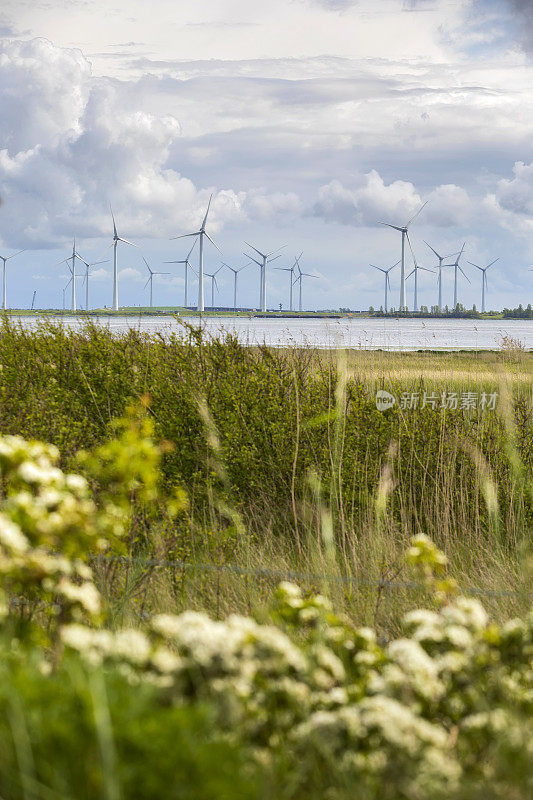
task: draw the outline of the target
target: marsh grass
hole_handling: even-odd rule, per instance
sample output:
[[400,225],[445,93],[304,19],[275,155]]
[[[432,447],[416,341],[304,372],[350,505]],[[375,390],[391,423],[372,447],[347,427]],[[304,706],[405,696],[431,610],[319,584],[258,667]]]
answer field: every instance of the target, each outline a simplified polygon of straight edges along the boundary
[[[170,443],[164,464],[164,484],[187,488],[189,507],[173,524],[154,523],[146,514],[135,519],[128,548],[128,561],[97,565],[100,585],[111,606],[113,625],[129,624],[156,610],[204,609],[221,618],[232,612],[262,612],[280,578],[296,575],[304,589],[326,591],[353,619],[375,625],[388,636],[405,610],[424,601],[424,589],[409,582],[402,555],[411,537],[424,531],[449,555],[452,575],[465,590],[479,591],[496,618],[520,611],[529,603],[528,557],[533,515],[531,394],[533,355],[511,346],[496,353],[405,353],[355,350],[323,351],[312,348],[243,347],[230,335],[211,340],[192,327],[164,336],[132,330],[117,335],[90,322],[77,332],[46,321],[30,331],[4,318],[0,332],[0,431],[57,443],[67,467],[74,465],[77,449],[91,447],[106,438],[110,421],[122,414],[129,399],[148,395],[158,438]],[[377,410],[374,399],[378,388],[395,393],[498,392],[499,404],[495,411],[428,408]]]

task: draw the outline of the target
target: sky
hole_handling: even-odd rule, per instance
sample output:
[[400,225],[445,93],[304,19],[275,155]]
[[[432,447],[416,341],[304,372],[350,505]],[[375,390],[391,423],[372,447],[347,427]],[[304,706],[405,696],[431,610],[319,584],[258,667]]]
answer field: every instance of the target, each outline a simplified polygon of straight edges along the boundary
[[[383,304],[383,276],[369,265],[390,266],[400,258],[400,234],[380,222],[403,225],[428,200],[410,233],[418,264],[434,270],[435,259],[425,242],[447,256],[466,244],[459,294],[460,303],[480,306],[481,273],[467,261],[483,266],[498,258],[488,272],[487,307],[498,308],[533,302],[533,211],[533,3],[529,0],[269,0],[268,4],[240,0],[45,0],[2,0],[0,22],[0,256],[25,251],[7,262],[8,306],[28,308],[36,291],[35,307],[61,307],[70,273],[65,263],[75,235],[77,250],[87,262],[104,260],[91,269],[90,306],[112,304],[111,204],[119,234],[139,247],[119,246],[120,305],[146,305],[149,297],[143,255],[154,270],[171,273],[153,278],[154,305],[183,304],[183,266],[163,263],[185,258],[192,240],[170,239],[197,229],[213,194],[207,230],[223,253],[206,244],[205,270],[212,274],[224,261],[236,267],[246,264],[246,241],[265,252],[286,246],[268,269],[267,306],[289,308],[289,274],[273,267],[289,267],[303,250],[303,302],[306,309],[365,309]],[[258,307],[260,271],[252,264],[239,274],[239,306]],[[217,275],[216,306],[232,305],[233,275],[224,267]],[[437,302],[436,274],[421,272],[418,302],[430,306]],[[444,270],[444,303],[453,304],[453,269]],[[391,305],[399,306],[399,268],[391,272]],[[85,303],[85,286],[77,279],[78,304]],[[190,302],[196,302],[196,283],[190,282]],[[413,278],[408,281],[408,302],[412,306]],[[206,283],[206,306],[211,304],[210,279]]]

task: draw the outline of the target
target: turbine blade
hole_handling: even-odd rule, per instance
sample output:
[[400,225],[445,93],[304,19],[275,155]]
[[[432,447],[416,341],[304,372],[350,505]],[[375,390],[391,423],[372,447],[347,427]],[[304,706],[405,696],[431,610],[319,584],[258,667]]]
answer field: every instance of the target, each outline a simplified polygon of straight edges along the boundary
[[153,274],[153,272],[143,254],[141,257],[150,273],[151,274]]
[[210,208],[211,203],[213,195],[214,194],[211,194],[205,216],[203,220],[202,227],[201,225],[202,231],[205,227],[205,226]]
[[115,238],[117,236],[117,232],[115,220],[111,205],[110,203],[110,209],[112,216],[113,224],[114,234]]
[[283,249],[287,247],[287,245],[284,245],[271,252],[265,255],[268,258],[278,252],[278,251]]
[[440,259],[441,257],[437,252],[428,242],[424,240],[424,242],[433,253]]
[[117,237],[119,241],[121,241],[129,245],[136,247],[138,247],[139,246],[121,237]]
[[428,200],[423,203],[423,204],[420,208],[412,218],[406,225],[405,227],[408,228],[414,221],[419,215],[428,203],[430,201]]
[[401,232],[403,231],[403,228],[387,223],[381,222],[377,223],[391,228],[392,228]]
[[471,282],[469,278],[461,267],[458,264],[458,268],[467,280],[470,284]]
[[267,257],[260,251],[249,243],[245,241],[245,244],[255,251],[259,255],[263,258]]
[[488,264],[486,268],[487,269],[495,263],[500,260],[499,257],[498,257]]
[[248,254],[247,254],[243,252],[243,254],[253,262],[259,266],[261,267],[262,266],[261,262],[258,261]]
[[190,257],[195,247],[198,240],[197,238],[196,238],[186,258],[188,260]]
[[272,258],[268,258],[268,259],[267,263],[271,263],[273,260],[277,260],[278,258],[282,257],[283,254],[278,254],[280,255],[277,255]]
[[5,259],[6,261],[26,251],[26,249],[23,249],[9,256]]
[[221,254],[223,254],[221,249],[220,248],[207,233],[207,232],[204,231],[204,234],[207,238],[216,248]]
[[[176,240],[182,238],[186,238],[194,236],[196,236],[196,237],[200,235],[201,231],[196,232],[177,236],[175,237],[170,237],[170,240]],[[192,248],[191,251],[192,253]]]
[[478,265],[473,262],[467,261],[467,263],[477,268],[482,271],[483,271],[483,269],[482,267]]
[[152,277],[151,274],[144,286],[144,288],[146,288],[150,282]]

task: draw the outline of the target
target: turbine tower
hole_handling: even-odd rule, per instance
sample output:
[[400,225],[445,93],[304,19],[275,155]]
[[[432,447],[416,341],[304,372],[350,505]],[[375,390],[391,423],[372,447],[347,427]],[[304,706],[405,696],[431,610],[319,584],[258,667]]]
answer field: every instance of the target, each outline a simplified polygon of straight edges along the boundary
[[199,280],[198,291],[198,298],[197,311],[201,313],[204,311],[204,275],[203,258],[204,236],[222,253],[220,249],[206,231],[205,227],[212,199],[212,195],[211,195],[206,212],[200,230],[189,234],[185,234],[177,237],[172,237],[172,240],[189,237],[199,237],[199,272],[198,276]]
[[297,263],[297,259],[301,258],[303,254],[303,250],[297,258],[296,256],[293,265],[289,268],[273,268],[279,271],[284,271],[289,272],[290,284],[290,294],[289,307],[290,311],[293,311],[293,287],[295,282],[294,275],[296,269]]
[[2,310],[6,311],[7,306],[6,305],[6,263],[7,261],[25,251],[26,250],[20,250],[7,257],[0,256],[0,260],[2,260],[3,264],[3,297]]
[[167,275],[171,273],[165,272],[159,272],[153,271],[143,255],[142,258],[149,272],[149,277],[146,283],[144,288],[150,284],[150,308],[154,307],[153,306],[153,275]]
[[497,258],[484,267],[478,265],[468,261],[468,263],[477,268],[482,272],[482,313],[485,313],[485,288],[488,287],[486,272],[491,266],[499,260],[499,258]]
[[463,254],[466,245],[466,241],[457,255],[456,259],[454,263],[446,266],[454,266],[454,304],[453,308],[456,309],[458,300],[457,301],[457,297],[458,271],[460,271],[468,281],[470,284],[470,280],[464,271],[459,264],[460,259]]
[[[454,253],[444,256],[440,255],[430,244],[425,241],[424,242],[428,247],[435,255],[439,261],[438,268],[438,311],[440,312],[442,309],[442,272],[443,262],[446,258],[453,257]],[[448,264],[443,266],[449,266]]]
[[301,256],[296,258],[296,263],[298,274],[294,282],[294,283],[299,282],[299,312],[302,312],[302,279],[305,275],[305,277],[317,278],[319,276],[313,275],[310,273],[304,273],[301,269],[300,260]]
[[195,272],[190,263],[190,257],[196,245],[197,240],[195,240],[189,252],[184,260],[175,260],[163,262],[166,264],[184,264],[184,276],[185,280],[184,289],[184,307],[187,308],[188,306],[188,275],[189,267],[194,272]]
[[382,268],[371,263],[370,266],[383,273],[385,277],[384,282],[385,282],[384,301],[384,309],[386,314],[388,311],[388,289],[390,289],[390,282],[389,273],[400,263],[400,259],[392,266],[387,269]]
[[403,226],[398,226],[383,222],[379,223],[386,226],[401,232],[402,236],[401,263],[400,286],[400,311],[406,310],[406,292],[405,261],[405,242],[408,237],[408,230],[410,226],[418,216],[429,201],[426,201],[412,218]]
[[261,262],[257,260],[252,256],[246,253],[243,254],[260,267],[260,303],[259,303],[261,311],[266,312],[266,268],[267,264],[281,256],[281,254],[273,256],[274,254],[285,247],[285,245],[267,254],[263,253],[246,241],[245,244],[257,253],[261,257]]
[[205,272],[205,277],[211,278],[211,309],[214,310],[214,296],[215,286],[218,292],[218,284],[216,280],[216,276],[222,268],[221,266],[218,270],[211,274]]
[[423,267],[419,266],[413,249],[409,237],[407,236],[408,241],[411,252],[413,259],[414,264],[414,268],[409,274],[406,279],[407,280],[414,273],[414,312],[418,312],[418,271],[421,270],[430,272],[434,273],[434,271]]
[[223,266],[224,266],[231,270],[234,274],[234,282],[233,305],[233,309],[235,313],[237,309],[237,281],[239,272],[251,264],[250,260],[249,262],[239,268],[232,267],[226,263],[222,262]]
[[111,206],[110,207],[113,223],[113,241],[110,247],[112,246],[114,250],[113,255],[113,311],[119,311],[118,298],[118,275],[117,252],[118,242],[120,241],[132,246],[136,247],[138,246],[118,235],[114,215]]

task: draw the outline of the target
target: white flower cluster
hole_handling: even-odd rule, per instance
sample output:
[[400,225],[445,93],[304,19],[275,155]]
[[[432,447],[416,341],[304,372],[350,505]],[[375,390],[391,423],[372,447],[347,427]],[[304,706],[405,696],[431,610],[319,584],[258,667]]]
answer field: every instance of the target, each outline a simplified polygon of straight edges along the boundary
[[370,629],[355,629],[335,615],[323,597],[303,597],[297,586],[281,585],[272,614],[277,624],[259,624],[248,617],[232,616],[224,621],[213,621],[205,614],[188,611],[178,616],[157,615],[145,631],[97,631],[73,623],[62,628],[62,642],[92,664],[113,663],[131,680],[145,680],[160,686],[176,704],[212,701],[218,710],[218,722],[230,736],[244,737],[264,760],[280,749],[299,767],[301,784],[312,783],[315,770],[332,771],[331,781],[356,785],[370,796],[380,781],[396,781],[399,796],[418,798],[449,796],[463,783],[465,762],[489,780],[491,762],[475,755],[504,734],[508,745],[527,747],[533,729],[528,717],[518,725],[510,707],[522,714],[533,709],[533,618],[508,624],[500,629],[490,625],[479,602],[461,597],[438,611],[418,610],[405,616],[405,635],[380,650]]
[[98,616],[101,609],[100,594],[94,585],[92,571],[85,562],[86,553],[107,547],[107,533],[116,530],[117,515],[113,509],[98,510],[92,498],[89,485],[83,477],[75,474],[65,474],[57,465],[59,454],[56,447],[36,442],[28,442],[19,436],[2,436],[0,440],[0,472],[4,486],[4,495],[0,507],[0,575],[4,597],[2,605],[5,614],[11,601],[16,600],[18,605],[30,604],[37,607],[44,602],[47,614],[54,611],[64,620]]

